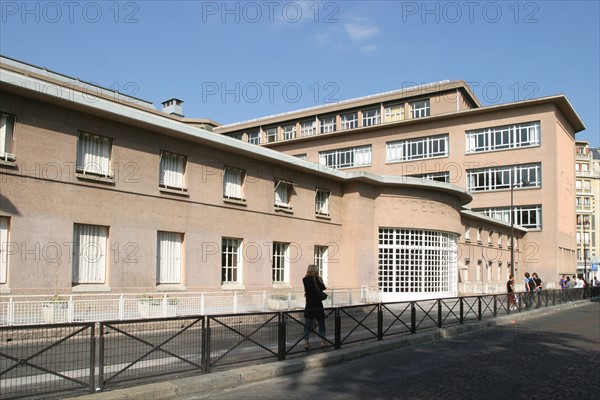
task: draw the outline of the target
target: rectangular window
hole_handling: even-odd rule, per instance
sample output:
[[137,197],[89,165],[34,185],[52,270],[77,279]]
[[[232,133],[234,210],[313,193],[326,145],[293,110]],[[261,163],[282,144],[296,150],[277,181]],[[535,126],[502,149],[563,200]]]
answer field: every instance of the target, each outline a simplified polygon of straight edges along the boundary
[[285,243],[273,242],[272,267],[272,279],[273,283],[289,283],[289,256],[288,252],[289,248],[289,243]]
[[358,126],[358,116],[356,112],[352,113],[346,114],[340,116],[340,130],[344,130],[357,128]]
[[332,117],[326,117],[321,119],[321,133],[330,133],[335,131],[336,129],[336,117],[334,116]]
[[100,284],[105,283],[107,262],[106,254],[107,248],[108,227],[92,225],[74,224],[73,269],[73,284]]
[[164,151],[161,151],[160,160],[160,169],[159,186],[165,188],[185,191],[187,190],[185,182],[185,174],[187,161],[187,157],[182,155],[177,154]]
[[401,293],[456,292],[457,276],[457,246],[456,235],[450,233],[422,230],[390,228],[379,228],[379,263],[378,278],[380,290],[384,293]]
[[330,192],[322,189],[317,189],[316,192],[315,206],[315,210],[316,214],[320,215],[324,215],[329,216],[329,204]]
[[241,283],[241,256],[240,258],[242,239],[227,238],[222,238],[222,262],[221,266],[222,282],[223,284],[232,283]]
[[[529,229],[542,229],[542,205],[530,205],[526,206],[514,206],[514,223]],[[474,211],[482,213],[488,216],[502,221],[506,223],[510,223],[510,207],[498,207],[496,208],[474,209]]]
[[11,115],[3,113],[0,113],[0,160],[5,161],[14,161],[16,157],[13,150],[14,126],[15,126],[15,117]]
[[275,185],[274,196],[274,203],[276,207],[281,208],[291,209],[290,197],[293,190],[293,185],[291,182],[279,179],[276,179]]
[[388,123],[392,122],[396,122],[404,120],[404,104],[395,104],[397,105],[392,105],[385,107],[385,122]]
[[273,127],[275,128],[271,128],[265,129],[265,133],[266,143],[271,143],[277,141],[278,137],[277,133],[277,127]]
[[423,174],[409,175],[407,176],[418,178],[420,178],[425,181],[426,180],[450,183],[450,174],[447,170],[442,172],[427,173]]
[[253,132],[248,132],[248,143],[255,144],[260,144],[261,142],[260,131],[255,131]]
[[471,226],[467,224],[465,227],[465,237],[464,237],[466,242],[470,242],[470,234]]
[[319,276],[322,277],[323,281],[327,283],[328,265],[328,246],[314,245],[314,263],[318,268]]
[[228,136],[232,138],[234,139],[241,140],[243,140],[243,133],[235,133],[237,134],[232,134]]
[[225,168],[223,182],[223,197],[227,199],[233,199],[242,200],[244,197],[243,188],[245,177],[245,171],[243,170],[227,166]]
[[412,119],[426,117],[430,115],[430,99],[416,101],[410,103],[410,118]]
[[346,168],[371,165],[371,154],[372,148],[370,144],[366,146],[340,149],[322,152],[319,153],[319,160],[320,164],[333,168]]
[[165,232],[159,231],[157,237],[157,284],[181,284],[182,259],[183,233]]
[[302,137],[311,136],[316,134],[316,121],[314,120],[312,121],[304,121],[300,123],[300,136]]
[[481,191],[489,191],[514,188],[518,189],[522,188],[541,187],[541,163],[533,163],[531,164],[526,164],[476,169],[467,169],[467,189],[474,192]]
[[9,226],[9,218],[5,217],[0,217],[0,284],[7,283],[8,266],[8,262]]
[[370,110],[364,111],[362,113],[362,125],[363,127],[376,125],[380,124],[381,120],[381,115],[380,109],[372,109],[374,110]]
[[83,174],[87,174],[101,176],[107,178],[112,177],[112,172],[110,167],[112,144],[112,139],[84,132],[79,132],[77,152],[77,159],[76,172]]
[[466,152],[471,153],[492,151],[513,148],[536,146],[540,144],[540,121],[532,122],[494,127],[477,130],[466,131]]
[[430,158],[448,156],[449,152],[448,139],[448,134],[439,135],[388,142],[386,145],[386,162],[396,162]]
[[295,132],[296,128],[295,125],[285,125],[287,126],[283,126],[283,139],[286,140],[290,140],[295,138]]

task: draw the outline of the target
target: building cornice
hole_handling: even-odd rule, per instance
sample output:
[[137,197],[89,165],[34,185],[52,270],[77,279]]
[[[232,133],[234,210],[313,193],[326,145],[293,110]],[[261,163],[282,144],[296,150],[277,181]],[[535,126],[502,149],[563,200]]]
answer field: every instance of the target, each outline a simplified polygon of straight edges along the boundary
[[[214,133],[189,125],[167,114],[142,107],[134,107],[104,96],[97,96],[91,99],[90,94],[80,88],[62,87],[66,90],[44,90],[45,77],[34,74],[24,74],[20,71],[0,64],[0,81],[1,89],[38,100],[88,113],[146,129],[161,134],[203,144],[237,154],[293,169],[298,169],[310,174],[341,182],[353,180],[363,180],[375,184],[405,187],[413,187],[444,192],[455,196],[464,204],[471,201],[471,197],[460,187],[450,184],[439,184],[401,177],[380,177],[362,172],[347,173],[266,148]],[[57,80],[56,85],[61,84]]]
[[286,121],[306,119],[310,117],[319,116],[335,113],[345,110],[352,110],[369,106],[379,103],[387,103],[397,101],[402,101],[421,98],[436,93],[452,92],[459,90],[472,105],[476,107],[481,107],[480,103],[471,90],[465,81],[460,80],[458,81],[442,81],[429,84],[420,85],[408,88],[341,101],[331,104],[327,104],[283,113],[219,126],[214,132],[224,134],[254,127],[273,125]]

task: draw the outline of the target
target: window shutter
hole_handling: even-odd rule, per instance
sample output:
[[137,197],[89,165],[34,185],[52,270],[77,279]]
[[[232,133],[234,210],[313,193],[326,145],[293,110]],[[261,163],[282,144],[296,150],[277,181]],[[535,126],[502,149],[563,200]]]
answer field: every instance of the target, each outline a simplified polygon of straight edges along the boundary
[[77,250],[76,257],[77,262],[76,269],[76,283],[105,283],[106,258],[107,228],[105,227],[90,225],[76,225],[75,232],[77,243]]
[[159,232],[158,237],[158,255],[159,283],[164,284],[174,284],[181,283],[181,253],[182,235],[178,233],[166,232]]
[[0,283],[6,283],[7,276],[8,258],[7,250],[8,244],[8,218],[0,217]]

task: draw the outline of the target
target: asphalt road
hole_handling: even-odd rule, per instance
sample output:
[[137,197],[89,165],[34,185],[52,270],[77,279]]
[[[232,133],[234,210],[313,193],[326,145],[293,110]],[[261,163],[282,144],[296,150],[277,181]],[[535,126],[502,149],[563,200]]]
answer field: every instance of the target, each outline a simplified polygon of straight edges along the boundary
[[591,302],[572,307],[555,309],[520,322],[496,326],[455,337],[368,356],[354,361],[216,392],[189,397],[185,400],[212,399],[325,399],[329,400],[342,399],[478,399],[559,399],[600,400],[600,302]]

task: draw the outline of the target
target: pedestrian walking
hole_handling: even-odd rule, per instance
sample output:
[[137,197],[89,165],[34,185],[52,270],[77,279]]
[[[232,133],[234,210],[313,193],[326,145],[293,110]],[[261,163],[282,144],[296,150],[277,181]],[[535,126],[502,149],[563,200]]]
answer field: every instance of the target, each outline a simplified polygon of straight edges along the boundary
[[509,279],[507,282],[507,294],[509,302],[509,309],[512,310],[516,310],[517,306],[515,296],[515,280],[514,275],[510,274]]
[[536,299],[536,304],[535,308],[540,308],[541,306],[541,301],[542,289],[543,285],[542,284],[542,280],[541,280],[536,272],[534,272],[531,279],[533,280],[535,285],[534,290],[535,295]]
[[560,278],[559,284],[561,289],[565,289],[566,287],[567,278],[566,275],[562,275],[561,280]]
[[322,301],[326,298],[326,294],[322,291],[326,290],[326,286],[318,274],[318,267],[312,263],[307,269],[306,275],[303,279],[304,288],[306,301],[304,315],[305,323],[304,328],[305,350],[310,350],[309,335],[313,328],[313,324],[316,319],[318,326],[318,333],[321,338],[321,347],[325,347],[327,343],[325,339],[326,335],[325,316]]
[[533,304],[534,300],[534,294],[535,284],[534,280],[530,276],[529,272],[525,272],[524,276],[525,276],[524,282],[526,295],[525,296],[525,300],[526,310],[530,310]]

